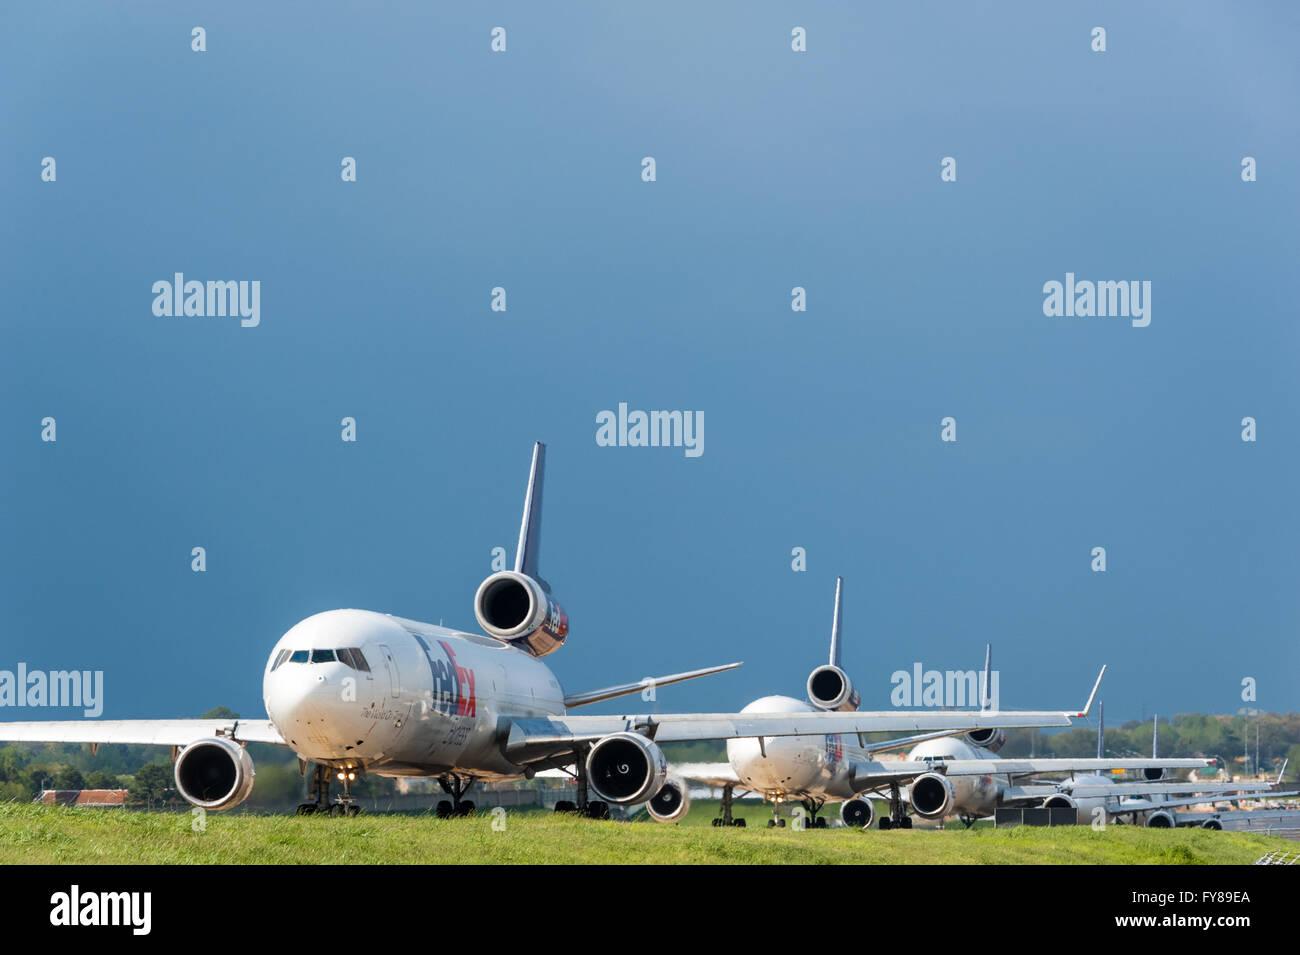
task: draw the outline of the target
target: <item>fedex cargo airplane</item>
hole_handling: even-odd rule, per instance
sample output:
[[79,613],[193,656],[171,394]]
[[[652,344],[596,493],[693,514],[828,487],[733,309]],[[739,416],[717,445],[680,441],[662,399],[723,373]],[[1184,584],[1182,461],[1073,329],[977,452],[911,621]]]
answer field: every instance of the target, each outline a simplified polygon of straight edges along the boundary
[[[862,713],[824,708],[812,711],[675,714],[573,715],[572,709],[740,666],[735,663],[569,694],[543,659],[564,646],[570,622],[539,570],[545,445],[534,446],[514,567],[488,576],[476,591],[473,610],[483,633],[470,633],[377,612],[343,609],[316,614],[296,624],[273,646],[262,676],[266,719],[97,720],[0,723],[0,741],[79,742],[153,744],[171,747],[177,792],[195,806],[217,811],[239,805],[253,791],[255,768],[244,746],[253,741],[290,747],[304,770],[314,765],[308,801],[299,812],[357,813],[349,785],[361,774],[437,778],[450,798],[438,807],[440,815],[473,811],[465,795],[476,782],[532,777],[540,771],[570,766],[577,783],[577,802],[559,807],[597,818],[608,814],[608,804],[630,805],[656,798],[668,777],[662,742],[745,739],[758,751],[785,737],[884,732],[911,734],[891,745],[909,744],[958,732],[994,733],[999,726],[1070,726],[1070,712],[931,711]],[[331,800],[330,788],[336,781],[343,791]]]
[[[1106,769],[1138,769],[1163,773],[1165,769],[1203,767],[1215,761],[1203,759],[1033,759],[1001,760],[994,755],[1005,741],[1005,722],[919,742],[908,760],[879,754],[899,748],[897,740],[868,744],[859,737],[855,746],[840,734],[789,736],[766,743],[752,738],[737,738],[727,741],[727,764],[686,764],[675,768],[658,797],[647,805],[649,814],[660,821],[679,819],[690,799],[684,777],[722,788],[721,814],[715,825],[745,824],[732,816],[732,801],[736,792],[757,794],[773,804],[773,826],[786,824],[776,813],[782,803],[801,804],[812,827],[825,827],[826,819],[818,815],[827,802],[837,802],[843,824],[866,829],[878,818],[873,794],[886,798],[890,814],[879,818],[879,828],[912,828],[907,810],[924,819],[941,819],[951,814],[981,815],[1024,795],[1012,781],[1013,777],[1053,772],[1094,772]],[[814,669],[806,681],[807,701],[784,696],[769,696],[753,701],[741,711],[747,715],[772,714],[848,713],[856,710],[860,699],[841,663],[842,577],[836,580],[829,662]],[[989,688],[991,653],[987,651],[978,711],[992,715]],[[1104,667],[1079,717],[1088,714],[1105,671]],[[1036,806],[1057,791],[1050,786],[1032,794]]]

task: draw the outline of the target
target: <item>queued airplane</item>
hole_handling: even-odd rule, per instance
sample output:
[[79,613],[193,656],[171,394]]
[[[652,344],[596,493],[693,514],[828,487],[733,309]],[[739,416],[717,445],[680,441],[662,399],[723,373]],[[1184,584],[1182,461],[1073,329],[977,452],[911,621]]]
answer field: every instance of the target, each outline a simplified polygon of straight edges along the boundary
[[[439,805],[439,815],[470,813],[474,805],[463,797],[476,782],[534,777],[539,771],[573,765],[578,799],[561,807],[589,816],[607,816],[609,803],[632,806],[657,796],[668,775],[662,742],[751,738],[761,750],[765,740],[812,734],[907,732],[906,744],[954,732],[993,732],[994,726],[1070,726],[1071,712],[767,712],[572,716],[571,709],[736,667],[729,664],[568,695],[543,659],[565,644],[570,622],[539,573],[545,445],[534,446],[514,569],[490,574],[478,588],[473,605],[481,635],[379,613],[346,609],[315,614],[290,628],[273,648],[262,675],[266,719],[89,720],[0,723],[0,740],[15,742],[86,742],[94,753],[101,744],[153,744],[171,747],[177,792],[193,806],[219,811],[241,804],[253,790],[255,767],[244,746],[251,742],[288,746],[298,757],[303,774],[314,765],[309,798],[298,810],[339,815],[359,812],[349,787],[359,775],[436,778],[451,798]],[[341,783],[343,794],[331,801],[332,781]]]
[[[983,814],[986,806],[1004,805],[1008,789],[995,777],[1115,769],[1161,770],[1204,766],[1213,762],[1202,759],[1057,759],[999,760],[996,768],[988,764],[1006,740],[1002,727],[985,726],[960,734],[948,734],[918,743],[910,759],[877,758],[878,754],[912,744],[895,740],[867,744],[859,733],[857,746],[846,743],[840,734],[795,736],[769,741],[741,738],[727,741],[728,763],[676,765],[658,798],[647,804],[649,815],[660,821],[673,821],[684,814],[689,803],[688,779],[722,789],[722,805],[715,825],[745,825],[731,812],[736,792],[757,794],[773,805],[773,826],[786,824],[778,814],[780,805],[796,801],[803,807],[809,826],[824,827],[827,820],[818,814],[827,802],[839,802],[841,822],[859,828],[870,827],[878,816],[873,796],[888,791],[889,815],[879,817],[880,828],[912,828],[907,808],[924,819],[941,819],[955,811]],[[841,664],[842,578],[836,580],[829,662],[814,669],[807,680],[808,701],[778,695],[756,699],[741,711],[746,714],[769,713],[852,712],[860,700]],[[991,651],[987,651],[978,712],[992,713],[989,689]],[[1105,671],[1104,667],[1080,716],[1087,716]]]
[[[1079,776],[1043,787],[1025,786],[1025,797],[1031,803],[1040,798],[1042,807],[1075,809],[1082,819],[1137,823],[1140,817],[1146,827],[1169,828],[1177,826],[1195,826],[1215,830],[1222,830],[1221,813],[1213,809],[1213,804],[1297,795],[1297,791],[1282,791],[1282,779],[1288,763],[1284,760],[1276,780],[1271,782],[1253,781],[1225,782],[1196,780],[1166,781],[1152,769],[1145,770],[1146,781],[1117,781],[1102,775]],[[1100,719],[1098,729],[1097,753],[1099,761],[1104,756],[1104,719]],[[1175,810],[1208,803],[1211,811],[1179,815]],[[1153,720],[1152,757],[1158,753],[1158,717]]]

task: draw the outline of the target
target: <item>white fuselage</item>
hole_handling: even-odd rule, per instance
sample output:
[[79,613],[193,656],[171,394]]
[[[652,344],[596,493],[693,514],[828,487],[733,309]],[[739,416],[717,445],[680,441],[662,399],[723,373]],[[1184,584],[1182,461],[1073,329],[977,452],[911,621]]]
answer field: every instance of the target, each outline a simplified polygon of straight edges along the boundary
[[[728,761],[743,787],[773,802],[806,799],[848,799],[854,795],[849,785],[848,772],[853,760],[866,758],[859,748],[845,745],[842,736],[836,735],[765,737],[762,742],[752,737],[729,739],[727,743]],[[753,701],[741,713],[789,713],[820,712],[815,707],[804,701],[782,696],[769,696]]]
[[[469,768],[476,779],[519,777],[524,770],[503,756],[498,739],[499,718],[561,715],[565,712],[563,688],[548,667],[530,654],[494,639],[368,611],[336,610],[311,616],[292,627],[274,647],[264,674],[263,693],[267,714],[287,743],[300,757],[332,766],[358,767],[387,776],[434,776]],[[367,669],[358,667],[357,649]]]

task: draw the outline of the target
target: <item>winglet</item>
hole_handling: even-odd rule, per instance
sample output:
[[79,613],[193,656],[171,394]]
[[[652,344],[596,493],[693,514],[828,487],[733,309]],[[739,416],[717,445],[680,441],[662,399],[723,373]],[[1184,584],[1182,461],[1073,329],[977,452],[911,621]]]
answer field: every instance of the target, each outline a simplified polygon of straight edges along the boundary
[[534,446],[515,562],[515,571],[540,580],[538,569],[541,540],[541,521],[546,445],[537,441]]
[[1094,701],[1107,668],[1107,665],[1103,665],[1100,671],[1091,693],[1083,709],[1076,715],[1080,718],[1087,717]]
[[991,644],[986,644],[986,657],[980,689],[980,707],[981,711],[987,711],[991,709],[992,703],[990,690],[991,668]]
[[1287,765],[1289,758],[1285,758],[1279,772],[1276,785],[1281,785],[1282,781]]
[[1153,731],[1152,754],[1153,759],[1157,758],[1158,744],[1158,714],[1153,714]]
[[836,582],[831,638],[829,664],[840,667],[841,655],[842,592],[842,577],[837,577]]

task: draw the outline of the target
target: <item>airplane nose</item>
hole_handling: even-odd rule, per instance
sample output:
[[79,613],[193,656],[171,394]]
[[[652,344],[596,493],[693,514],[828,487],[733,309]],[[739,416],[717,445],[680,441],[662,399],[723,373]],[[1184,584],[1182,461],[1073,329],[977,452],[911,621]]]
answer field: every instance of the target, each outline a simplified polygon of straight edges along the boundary
[[266,701],[268,714],[283,736],[306,755],[309,748],[322,757],[329,755],[338,747],[342,731],[340,706],[342,701],[339,687],[333,685],[325,672],[291,672],[283,674],[275,674],[276,679],[270,681]]

